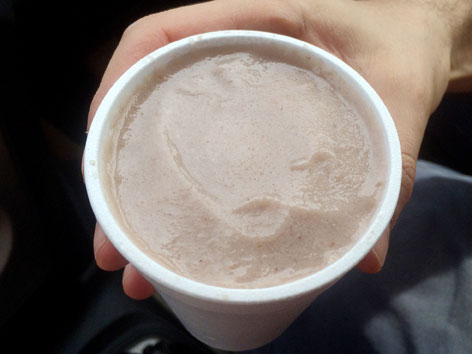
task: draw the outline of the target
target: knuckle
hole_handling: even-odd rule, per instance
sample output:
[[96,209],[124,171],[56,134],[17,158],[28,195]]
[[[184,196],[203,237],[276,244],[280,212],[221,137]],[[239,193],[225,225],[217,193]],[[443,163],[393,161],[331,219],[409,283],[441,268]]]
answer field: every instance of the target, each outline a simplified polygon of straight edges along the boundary
[[259,1],[257,6],[260,6],[260,13],[266,13],[266,21],[269,25],[270,28],[277,32],[297,38],[301,37],[304,31],[304,21],[303,12],[299,5],[292,1],[272,0]]
[[405,152],[402,152],[402,171],[401,194],[400,199],[401,197],[400,203],[404,206],[412,194],[416,172],[416,159],[411,155]]
[[410,198],[413,191],[414,183],[416,172],[416,159],[411,155],[405,152],[402,152],[402,173],[401,188],[399,197],[397,205],[394,214],[390,223],[390,228],[394,227],[402,210],[405,206]]
[[123,51],[123,55],[135,62],[158,48],[168,44],[170,40],[165,28],[156,21],[155,15],[149,15],[136,21],[126,28],[122,36],[120,44]]
[[135,21],[126,27],[123,33],[123,37],[130,35],[142,28],[146,26],[150,19],[150,17],[153,15],[150,15],[143,17]]

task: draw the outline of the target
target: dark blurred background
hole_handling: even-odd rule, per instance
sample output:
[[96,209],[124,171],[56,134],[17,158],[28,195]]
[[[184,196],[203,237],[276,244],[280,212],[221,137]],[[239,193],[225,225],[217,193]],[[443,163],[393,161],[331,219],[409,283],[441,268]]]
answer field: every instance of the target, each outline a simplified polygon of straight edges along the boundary
[[[88,108],[109,59],[125,28],[131,23],[144,15],[189,3],[189,1],[114,0],[90,1],[2,1],[0,5],[0,223],[0,255],[11,250],[7,263],[0,266],[0,352],[9,347],[14,349],[4,352],[79,353],[115,353],[119,344],[136,339],[143,333],[161,332],[181,345],[178,349],[166,348],[167,352],[186,352],[185,345],[193,345],[191,352],[206,351],[192,341],[174,319],[153,300],[138,302],[129,299],[121,292],[120,272],[106,273],[98,270],[93,260],[92,237],[95,220],[88,203],[80,170],[81,155],[84,146]],[[472,174],[471,154],[472,150],[472,100],[470,94],[447,94],[430,121],[420,155],[424,159],[436,162],[467,174]],[[109,343],[117,344],[107,352]],[[163,327],[156,328],[156,323],[164,323]]]

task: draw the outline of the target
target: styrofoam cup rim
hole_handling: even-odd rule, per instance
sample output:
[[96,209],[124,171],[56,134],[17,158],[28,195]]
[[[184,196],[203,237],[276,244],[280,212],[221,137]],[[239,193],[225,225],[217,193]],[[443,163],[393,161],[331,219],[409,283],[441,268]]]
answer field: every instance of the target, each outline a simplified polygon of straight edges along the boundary
[[[185,38],[167,45],[144,57],[123,74],[108,92],[97,110],[88,134],[84,155],[84,177],[90,202],[98,222],[117,250],[147,278],[161,286],[186,296],[212,302],[240,304],[274,302],[296,297],[323,287],[333,282],[355,266],[370,250],[388,226],[396,205],[400,189],[401,173],[401,157],[400,146],[395,126],[387,108],[374,90],[355,70],[333,55],[319,48],[305,42],[289,37],[271,33],[255,31],[232,30],[211,32]],[[318,272],[300,279],[274,287],[251,289],[233,289],[213,286],[197,282],[172,272],[152,259],[132,242],[120,227],[107,203],[100,176],[101,143],[107,118],[114,104],[118,104],[117,98],[137,73],[146,68],[164,55],[176,51],[180,48],[204,41],[217,41],[222,39],[253,40],[272,41],[274,45],[297,48],[329,62],[336,71],[353,80],[367,101],[375,110],[385,134],[388,158],[390,162],[384,196],[375,219],[367,231],[355,245],[345,255],[329,266]]]

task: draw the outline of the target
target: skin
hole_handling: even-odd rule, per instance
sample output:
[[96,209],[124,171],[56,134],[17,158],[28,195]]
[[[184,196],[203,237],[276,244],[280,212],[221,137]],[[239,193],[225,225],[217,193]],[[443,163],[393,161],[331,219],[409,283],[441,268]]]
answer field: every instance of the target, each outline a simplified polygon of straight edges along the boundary
[[[383,267],[387,253],[390,231],[412,192],[415,174],[416,161],[428,119],[439,103],[447,87],[450,77],[467,71],[470,67],[468,47],[461,33],[471,25],[465,20],[472,17],[468,0],[368,1],[336,0],[258,0],[224,0],[183,7],[145,17],[132,24],[125,32],[109,63],[99,88],[92,102],[88,122],[89,126],[103,97],[113,84],[128,68],[145,55],[171,42],[194,34],[225,29],[246,29],[266,31],[287,35],[312,43],[336,55],[358,71],[374,88],[385,102],[394,120],[399,136],[402,149],[403,171],[400,197],[395,214],[389,227],[368,255],[359,263],[358,268],[366,273],[376,273]],[[97,223],[94,238],[95,257],[99,267],[110,272],[124,268],[123,287],[126,294],[135,299],[143,299],[152,295],[155,290],[114,247]],[[457,3],[450,8],[438,6],[438,2]]]

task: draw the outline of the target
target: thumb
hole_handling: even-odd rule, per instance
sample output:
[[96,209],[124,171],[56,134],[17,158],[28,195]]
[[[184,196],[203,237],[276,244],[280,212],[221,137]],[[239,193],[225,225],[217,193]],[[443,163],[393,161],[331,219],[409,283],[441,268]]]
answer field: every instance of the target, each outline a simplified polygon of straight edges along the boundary
[[380,238],[375,245],[370,251],[357,266],[357,268],[366,273],[370,273],[370,274],[379,272],[382,268],[384,264],[388,249],[390,232],[390,227],[387,227]]

